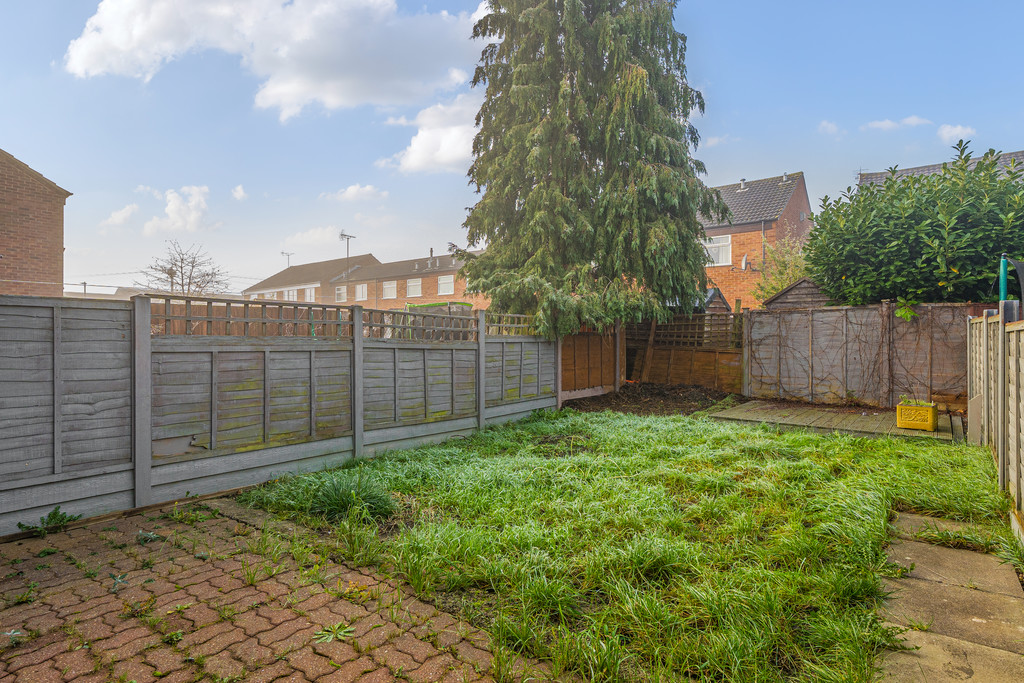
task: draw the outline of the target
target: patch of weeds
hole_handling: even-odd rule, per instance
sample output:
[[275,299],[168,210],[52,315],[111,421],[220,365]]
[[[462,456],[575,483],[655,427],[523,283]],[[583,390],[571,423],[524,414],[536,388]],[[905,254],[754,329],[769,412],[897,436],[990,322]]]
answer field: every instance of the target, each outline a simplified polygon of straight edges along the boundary
[[227,621],[237,614],[237,609],[229,605],[222,605],[215,608],[220,620],[223,621]]
[[69,515],[60,511],[60,506],[58,505],[45,516],[41,517],[38,525],[19,522],[17,524],[19,529],[26,532],[30,532],[39,537],[45,537],[47,534],[61,532],[66,530],[67,526],[73,522],[81,519],[82,515]]
[[180,504],[176,502],[170,511],[164,514],[165,517],[179,523],[190,526],[194,526],[210,519],[214,518],[218,515],[217,511],[210,507],[201,503],[192,503]]
[[184,637],[184,631],[180,630],[164,633],[161,639],[163,643],[173,646],[178,644]]
[[152,569],[155,565],[154,560],[150,558],[147,558],[140,563],[140,568],[145,569]]
[[51,568],[51,565],[47,563],[43,563],[35,566],[35,569],[38,570],[48,569]]
[[116,594],[121,589],[127,586],[127,575],[123,574],[117,575],[113,573],[109,573],[109,576],[112,580],[112,585],[109,592]]
[[36,592],[38,585],[36,582],[30,582],[25,591],[12,597],[9,601],[10,605],[15,605],[31,603],[35,601],[37,597]]
[[917,531],[914,535],[916,539],[924,542],[946,547],[988,553],[998,550],[1001,546],[1000,539],[993,534],[977,527],[960,530],[946,530],[935,528],[924,528]]
[[260,572],[261,568],[259,564],[247,562],[244,558],[241,562],[240,572],[243,582],[247,585],[252,586],[256,585],[260,579]]
[[25,640],[25,634],[19,630],[15,629],[10,630],[2,633],[1,635],[8,638],[8,647],[16,647]]
[[54,554],[59,551],[55,548],[45,548],[35,555],[38,558],[43,558]]
[[102,528],[101,531],[108,532],[114,532],[118,531],[118,527],[116,526],[110,525],[112,526],[107,526]]
[[167,614],[171,614],[174,613],[179,615],[184,613],[188,609],[194,605],[191,601],[190,603],[178,604],[173,607],[167,611]]
[[154,594],[148,598],[140,601],[124,601],[121,616],[124,618],[138,618],[150,614],[154,608],[157,598]]
[[136,541],[138,544],[143,546],[155,541],[164,541],[165,537],[159,534],[142,530],[139,530],[136,536]]
[[325,627],[314,634],[314,641],[318,643],[328,643],[336,641],[340,641],[352,636],[356,630],[351,626],[343,622],[339,623]]

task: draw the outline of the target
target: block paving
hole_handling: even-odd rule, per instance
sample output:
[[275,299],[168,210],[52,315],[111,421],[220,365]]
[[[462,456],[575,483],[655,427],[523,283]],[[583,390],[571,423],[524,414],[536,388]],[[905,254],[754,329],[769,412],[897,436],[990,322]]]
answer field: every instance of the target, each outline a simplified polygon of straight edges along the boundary
[[[272,520],[269,516],[219,499],[86,524],[63,532],[0,544],[0,683],[109,683],[173,683],[245,681],[257,682],[440,681],[455,683],[492,680],[489,638],[485,633],[415,597],[407,586],[365,568],[354,568],[330,554],[303,555],[303,566],[289,553],[291,540],[311,538],[309,529]],[[519,660],[514,669],[517,679],[546,678],[542,664]],[[329,640],[322,635],[327,627],[336,627],[338,636]]]

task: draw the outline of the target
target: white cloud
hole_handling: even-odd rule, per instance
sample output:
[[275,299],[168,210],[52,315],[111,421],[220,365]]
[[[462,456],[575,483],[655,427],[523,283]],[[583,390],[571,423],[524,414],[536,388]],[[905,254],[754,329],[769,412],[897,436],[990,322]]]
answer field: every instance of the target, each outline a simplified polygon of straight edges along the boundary
[[469,167],[472,157],[472,142],[476,131],[475,117],[484,97],[481,93],[460,94],[449,104],[436,104],[420,111],[411,122],[403,117],[388,119],[387,123],[394,125],[416,126],[418,130],[404,150],[388,158],[377,160],[376,165],[386,167],[396,167],[404,173],[419,172],[465,172]]
[[839,128],[837,124],[831,121],[824,120],[819,123],[817,128],[818,132],[827,135],[839,135]]
[[931,125],[932,121],[916,115],[912,115],[904,118],[897,122],[890,119],[878,120],[869,122],[861,126],[861,130],[871,130],[890,131],[905,127],[915,127],[923,125]]
[[248,196],[244,189],[242,183],[232,189],[232,197],[236,200],[241,201],[245,200]]
[[320,198],[341,201],[361,201],[383,199],[388,196],[388,192],[379,189],[372,185],[361,185],[357,183],[332,193],[321,193]]
[[143,233],[149,237],[159,232],[196,232],[203,227],[207,209],[207,198],[209,194],[209,188],[205,186],[186,186],[181,188],[180,192],[172,189],[166,191],[162,196],[166,203],[164,216],[152,218],[143,225]]
[[325,226],[310,229],[302,232],[297,233],[287,236],[283,242],[283,247],[319,247],[338,243],[338,239],[339,229],[333,226]]
[[902,126],[914,127],[922,125],[931,125],[932,121],[916,115],[913,115],[906,117],[899,122]]
[[138,204],[132,203],[118,210],[113,211],[108,218],[101,222],[102,226],[114,227],[123,225],[137,212],[139,208]]
[[940,139],[948,145],[953,144],[962,139],[966,139],[976,134],[977,131],[973,127],[960,125],[941,124],[938,129],[937,134]]
[[262,80],[254,101],[258,107],[277,109],[283,121],[315,102],[329,109],[349,108],[365,104],[382,105],[410,104],[465,83],[481,48],[470,38],[474,18],[484,11],[484,3],[474,12],[400,12],[396,0],[348,0],[340,3],[321,0],[152,0],[142,3],[132,0],[102,0],[80,35],[69,44],[65,57],[65,69],[79,77],[113,74],[150,80],[167,64],[189,53],[215,49],[240,57],[243,66]]
[[863,130],[867,130],[871,129],[875,130],[890,131],[899,128],[900,124],[889,119],[872,121],[860,127]]
[[140,185],[136,187],[135,192],[143,194],[148,194],[152,196],[158,200],[163,200],[164,196],[163,192],[152,187],[144,185]]

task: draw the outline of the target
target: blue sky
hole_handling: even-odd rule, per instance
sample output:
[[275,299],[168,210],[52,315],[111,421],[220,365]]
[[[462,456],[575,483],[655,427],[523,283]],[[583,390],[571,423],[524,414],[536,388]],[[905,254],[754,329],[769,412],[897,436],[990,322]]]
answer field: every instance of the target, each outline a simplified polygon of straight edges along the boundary
[[[354,233],[353,253],[371,251],[383,260],[411,258],[465,239],[461,223],[475,196],[467,184],[468,146],[479,96],[466,82],[481,48],[468,39],[478,1],[391,2],[387,0],[78,0],[0,1],[0,146],[73,193],[65,212],[65,281],[129,285],[170,239],[201,246],[228,271],[237,290],[284,267],[286,250],[293,264],[345,255],[337,231]],[[1024,150],[1024,90],[1020,86],[1020,48],[1010,36],[1024,21],[1024,3],[992,0],[967,5],[947,0],[867,0],[857,3],[732,0],[682,0],[676,12],[676,26],[688,36],[689,81],[705,93],[707,112],[694,120],[704,140],[694,155],[708,166],[707,183],[715,185],[804,170],[813,206],[852,185],[857,171],[946,161],[957,138],[973,139],[972,149]]]

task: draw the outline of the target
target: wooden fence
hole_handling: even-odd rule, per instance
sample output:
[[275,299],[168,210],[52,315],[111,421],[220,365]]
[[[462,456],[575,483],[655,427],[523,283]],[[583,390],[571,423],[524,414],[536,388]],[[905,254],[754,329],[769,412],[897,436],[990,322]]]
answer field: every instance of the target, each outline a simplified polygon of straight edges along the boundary
[[700,386],[740,394],[743,386],[743,354],[742,347],[744,318],[742,314],[722,313],[710,313],[678,316],[671,322],[658,324],[650,322],[627,326],[625,335],[627,352],[628,375],[632,380],[673,385],[679,384]]
[[884,407],[894,407],[902,395],[922,400],[934,400],[952,407],[967,407],[966,322],[971,313],[983,310],[983,304],[924,304],[913,307],[916,314],[907,321],[895,315],[895,304],[886,303],[856,307],[825,307],[801,310],[749,311],[744,336],[746,375],[743,393],[751,397],[793,399],[819,403],[857,402]]
[[480,314],[472,318],[342,307],[190,299],[166,302],[138,296],[132,303],[0,296],[0,535],[17,531],[16,522],[36,519],[58,504],[67,512],[92,515],[259,483],[284,473],[310,470],[389,450],[470,434],[488,424],[521,417],[557,405],[557,345],[533,335],[530,320]]
[[605,332],[585,331],[562,339],[559,346],[560,387],[559,392],[559,405],[566,400],[596,396],[618,391],[622,381],[625,365],[625,350],[622,326]]
[[1000,489],[1008,492],[1013,500],[1011,522],[1017,535],[1024,539],[1024,432],[1024,323],[1021,319],[1021,305],[1017,300],[999,303],[999,310],[984,311],[981,316],[970,318],[966,326],[968,369],[968,442],[989,446],[996,462]]

